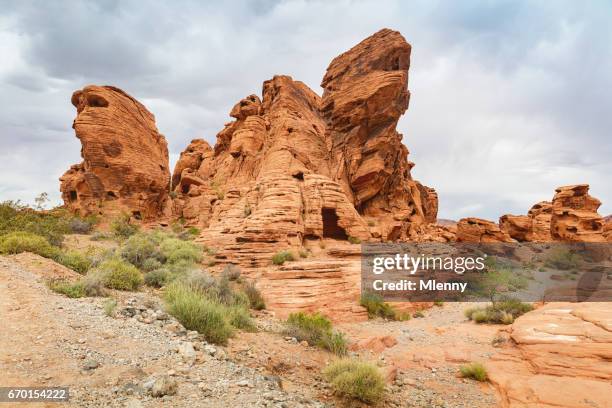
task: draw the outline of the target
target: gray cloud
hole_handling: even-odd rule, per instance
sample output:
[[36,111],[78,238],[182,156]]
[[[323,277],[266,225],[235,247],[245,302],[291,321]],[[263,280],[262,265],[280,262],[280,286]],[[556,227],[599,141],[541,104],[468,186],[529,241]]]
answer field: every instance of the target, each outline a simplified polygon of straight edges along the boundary
[[612,213],[610,130],[612,117],[607,111],[612,104],[612,28],[608,22],[612,7],[609,2],[464,1],[460,2],[402,1],[245,1],[211,4],[196,1],[148,2],[133,1],[0,2],[0,53],[5,61],[0,67],[0,91],[3,97],[0,119],[0,200],[22,198],[30,202],[38,192],[47,191],[58,202],[58,176],[78,159],[80,147],[70,128],[75,112],[69,101],[71,93],[89,83],[117,85],[137,97],[156,115],[159,130],[167,136],[173,160],[193,137],[203,137],[212,142],[228,118],[230,106],[247,94],[260,92],[262,82],[276,74],[290,74],[320,93],[319,82],[332,58],[384,26],[400,30],[413,46],[412,65],[410,73],[411,105],[399,126],[416,166],[413,173],[418,180],[439,190],[441,218],[455,218],[471,215],[494,219],[506,212],[523,213],[536,201],[552,198],[555,186],[583,182],[591,183],[592,193],[603,201],[602,214]]

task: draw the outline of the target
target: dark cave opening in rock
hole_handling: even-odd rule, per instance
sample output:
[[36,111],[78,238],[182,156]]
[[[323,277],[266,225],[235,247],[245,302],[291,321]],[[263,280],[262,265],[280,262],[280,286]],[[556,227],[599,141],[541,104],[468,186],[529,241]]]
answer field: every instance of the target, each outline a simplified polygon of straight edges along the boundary
[[323,238],[330,238],[342,240],[347,240],[348,236],[345,230],[338,223],[338,217],[335,209],[331,208],[322,208],[323,232]]
[[77,192],[73,190],[72,189],[69,193],[69,197],[70,201],[76,201],[78,197],[77,194]]

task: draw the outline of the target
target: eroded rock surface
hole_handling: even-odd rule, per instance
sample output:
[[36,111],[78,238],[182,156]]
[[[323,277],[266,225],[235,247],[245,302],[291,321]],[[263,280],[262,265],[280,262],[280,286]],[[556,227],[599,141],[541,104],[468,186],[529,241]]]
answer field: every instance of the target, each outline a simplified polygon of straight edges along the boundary
[[516,320],[511,329],[511,336],[514,343],[495,356],[486,365],[492,382],[501,393],[503,407],[572,407],[605,407],[612,406],[612,366],[609,362],[612,358],[612,322],[609,303],[556,303],[547,305],[533,312],[528,313]]
[[461,219],[457,224],[456,240],[460,242],[480,242],[484,243],[503,242],[512,242],[514,241],[507,232],[502,231],[498,225],[494,222],[478,218],[471,217]]
[[72,103],[77,109],[77,116],[73,124],[77,138],[81,141],[83,162],[73,166],[60,178],[62,197],[68,208],[83,215],[98,214],[110,215],[125,212],[139,219],[148,219],[161,215],[167,200],[169,189],[169,175],[168,152],[166,140],[157,130],[154,117],[141,103],[120,89],[109,86],[88,86],[72,94]]
[[527,216],[503,215],[500,219],[500,228],[518,241],[526,241],[547,242],[552,240],[570,242],[601,242],[606,240],[605,229],[605,221],[597,212],[601,202],[588,194],[589,188],[587,184],[558,187],[552,202],[545,201],[535,204],[529,211]]

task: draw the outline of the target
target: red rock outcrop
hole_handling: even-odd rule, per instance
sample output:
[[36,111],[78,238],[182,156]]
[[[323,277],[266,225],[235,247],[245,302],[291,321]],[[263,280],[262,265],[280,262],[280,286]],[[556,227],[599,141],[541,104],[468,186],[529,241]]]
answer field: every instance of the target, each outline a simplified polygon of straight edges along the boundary
[[601,204],[599,200],[593,197],[588,194],[589,188],[587,184],[558,187],[552,202],[551,235],[553,239],[564,241],[595,242],[600,242],[604,241],[603,234],[603,217],[596,212]]
[[604,217],[604,222],[603,233],[604,237],[608,242],[612,242],[612,215],[607,215],[609,216]]
[[500,228],[518,241],[529,241],[544,242],[553,241],[580,242],[602,242],[606,240],[605,221],[597,212],[601,202],[588,194],[589,188],[587,184],[558,187],[552,202],[543,201],[534,205],[529,211],[527,216],[504,215],[500,219]]
[[168,152],[166,140],[157,130],[154,117],[142,104],[120,89],[109,86],[88,86],[72,94],[72,103],[77,109],[77,116],[73,124],[76,135],[81,141],[83,162],[73,166],[60,178],[62,197],[68,208],[83,215],[98,214],[116,214],[124,211],[138,219],[149,219],[162,214],[169,192],[169,175]]
[[493,357],[486,365],[490,380],[499,391],[502,397],[502,407],[565,407],[569,408],[588,407],[605,407],[612,406],[612,341],[612,323],[608,303],[560,303],[550,304],[522,316],[516,320],[511,329],[512,344]]
[[202,235],[203,242],[223,243],[228,250],[218,256],[225,261],[248,261],[253,265],[269,264],[270,253],[282,248],[300,246],[305,238],[346,238],[396,240],[416,237],[420,226],[436,221],[437,213],[437,193],[412,179],[409,172],[413,165],[407,159],[408,152],[395,128],[400,117],[408,107],[409,94],[407,87],[410,46],[398,32],[382,30],[332,61],[323,80],[324,94],[322,98],[302,83],[287,76],[277,76],[264,83],[262,100],[252,94],[236,104],[229,115],[237,120],[227,124],[218,136],[213,150],[202,141],[194,141],[182,154],[173,175],[173,189],[177,196],[174,207],[176,215],[207,230]]
[[457,224],[456,240],[459,242],[480,242],[484,243],[503,242],[515,242],[506,232],[502,231],[498,225],[494,222],[478,218],[470,217],[466,218],[460,219]]

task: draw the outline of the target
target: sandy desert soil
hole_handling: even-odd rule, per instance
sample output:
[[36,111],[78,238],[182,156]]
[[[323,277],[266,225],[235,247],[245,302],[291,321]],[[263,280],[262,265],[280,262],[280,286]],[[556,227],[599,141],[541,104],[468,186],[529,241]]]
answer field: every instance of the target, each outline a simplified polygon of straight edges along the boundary
[[[281,323],[269,313],[258,313],[257,320],[260,331],[256,333],[240,333],[225,347],[208,345],[195,333],[186,331],[162,311],[163,307],[156,292],[112,292],[118,303],[114,318],[104,314],[105,298],[70,299],[51,292],[45,285],[45,280],[54,277],[77,277],[75,273],[50,261],[28,253],[10,257],[0,257],[0,311],[5,325],[0,334],[0,366],[4,386],[70,386],[71,402],[65,406],[84,407],[253,407],[293,407],[360,406],[339,399],[321,378],[319,370],[334,357],[329,353],[301,344],[280,334]],[[388,407],[497,407],[497,399],[492,386],[457,377],[457,369],[462,362],[486,360],[495,350],[491,344],[499,329],[493,326],[478,326],[466,321],[462,314],[465,304],[446,304],[424,312],[425,317],[403,322],[386,322],[379,320],[339,326],[351,340],[352,353],[376,362],[391,378],[386,399],[379,405]],[[150,395],[151,385],[162,378],[178,385],[178,393],[157,398]],[[18,406],[45,406],[45,404],[22,404]]]

